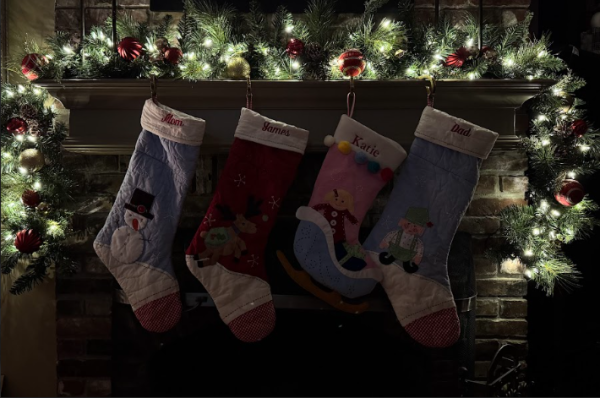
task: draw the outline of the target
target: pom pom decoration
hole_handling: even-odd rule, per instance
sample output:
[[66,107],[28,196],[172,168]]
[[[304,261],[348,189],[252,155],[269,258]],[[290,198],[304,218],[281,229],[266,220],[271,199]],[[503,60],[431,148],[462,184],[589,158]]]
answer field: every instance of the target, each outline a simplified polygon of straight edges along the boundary
[[338,150],[345,155],[347,155],[352,152],[352,148],[350,143],[347,141],[341,141],[338,145]]
[[368,162],[368,157],[364,152],[360,151],[357,151],[355,155],[355,162],[358,164],[364,164]]
[[139,57],[142,53],[143,46],[138,40],[132,37],[126,37],[120,41],[117,48],[119,54],[122,58],[127,60],[132,61]]
[[247,79],[250,75],[250,66],[248,62],[245,58],[241,57],[232,57],[228,62],[225,71],[226,78],[240,80]]
[[346,51],[338,58],[338,62],[339,68],[343,75],[347,77],[355,77],[361,74],[364,70],[366,65],[366,61],[364,59],[364,55],[357,49],[351,49]]
[[582,201],[585,194],[584,188],[577,180],[570,179],[563,180],[559,191],[555,193],[555,197],[558,202],[562,205],[568,207],[574,206]]
[[391,180],[392,179],[394,175],[393,171],[389,168],[385,168],[381,170],[380,174],[382,179],[387,182]]
[[27,149],[22,152],[19,157],[19,165],[29,172],[35,172],[41,169],[45,164],[45,159],[42,153],[37,149]]
[[8,121],[6,129],[11,133],[14,135],[18,135],[23,134],[28,131],[28,125],[24,119],[16,117],[17,118],[13,118]]
[[44,66],[48,63],[48,59],[44,56],[36,53],[31,53],[33,54],[28,54],[22,59],[21,64],[21,70],[24,76],[30,81],[35,80],[38,78],[42,68]]
[[179,64],[183,55],[182,51],[178,48],[170,47],[171,48],[167,48],[164,52],[164,59],[170,63],[174,65],[175,65]]
[[460,47],[455,53],[449,55],[444,62],[444,66],[449,67],[454,67],[458,68],[462,67],[464,63],[471,55],[468,49],[464,47]]
[[42,245],[42,241],[40,235],[35,231],[31,229],[26,229],[28,230],[23,230],[17,233],[16,238],[14,244],[18,251],[25,254],[30,254],[35,252],[39,250],[40,246]]
[[587,124],[584,120],[579,119],[574,121],[571,125],[571,130],[574,136],[578,137],[578,138],[582,137],[586,133],[588,129],[588,125]]
[[26,207],[33,208],[37,207],[41,202],[40,194],[35,191],[31,190],[27,190],[25,191],[24,191],[21,197],[22,202]]
[[300,40],[295,38],[293,38],[289,40],[289,41],[286,48],[286,52],[290,58],[295,58],[303,53],[305,47],[304,43]]
[[378,162],[374,161],[369,161],[367,167],[369,172],[374,173],[375,173],[379,172],[380,168],[380,164]]
[[334,145],[335,143],[335,139],[333,136],[329,135],[327,135],[324,139],[324,145],[328,147],[330,147]]

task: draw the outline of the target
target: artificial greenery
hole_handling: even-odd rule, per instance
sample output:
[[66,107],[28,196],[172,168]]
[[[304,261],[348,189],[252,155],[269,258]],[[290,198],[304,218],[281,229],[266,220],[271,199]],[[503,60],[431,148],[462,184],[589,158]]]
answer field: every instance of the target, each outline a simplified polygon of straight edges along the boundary
[[[65,205],[71,200],[70,193],[73,188],[73,181],[62,165],[61,143],[66,136],[66,126],[55,121],[54,99],[43,89],[30,84],[17,86],[4,83],[1,94],[1,123],[4,131],[1,136],[1,270],[3,274],[16,273],[16,279],[10,289],[11,293],[18,294],[28,291],[56,271],[60,273],[74,272],[75,264],[69,256],[64,241],[70,230],[71,213],[65,210]],[[31,229],[40,235],[42,244],[38,250],[30,254],[21,253],[15,246],[15,239],[19,231]],[[40,150],[45,159],[45,165],[38,171],[33,172],[22,167],[19,162],[19,156],[25,150],[30,148]],[[22,134],[14,134],[6,131],[6,127],[12,118],[20,118],[26,121],[29,129]],[[43,203],[33,208],[26,207],[20,199],[26,190],[37,191]]]
[[[355,48],[362,52],[366,61],[365,71],[356,79],[412,79],[430,76],[438,80],[493,78],[520,79],[553,79],[557,83],[541,92],[532,102],[531,110],[536,116],[522,143],[529,156],[530,206],[510,207],[500,213],[507,244],[494,253],[499,261],[508,260],[524,266],[524,273],[550,294],[557,283],[574,284],[578,273],[562,252],[562,245],[586,236],[597,222],[591,215],[597,205],[587,198],[575,206],[563,207],[553,197],[564,178],[595,172],[600,165],[600,147],[597,130],[591,126],[583,136],[572,135],[571,127],[576,120],[585,120],[580,101],[575,98],[575,91],[585,84],[582,80],[570,74],[561,60],[548,52],[549,38],[531,39],[529,32],[530,16],[511,26],[485,24],[481,33],[478,21],[466,12],[461,24],[455,25],[443,19],[436,24],[423,24],[415,18],[413,0],[400,0],[396,16],[381,17],[377,12],[387,0],[367,0],[363,15],[346,16],[335,13],[333,0],[311,0],[303,14],[294,15],[281,5],[272,16],[263,13],[258,1],[251,1],[250,12],[242,15],[229,6],[198,0],[184,0],[184,13],[176,24],[171,15],[157,21],[139,22],[128,16],[117,21],[117,41],[127,37],[135,37],[144,47],[142,54],[131,62],[120,57],[112,40],[112,21],[93,27],[81,42],[74,42],[70,36],[59,32],[41,48],[32,43],[25,46],[24,53],[46,54],[50,62],[42,67],[39,74],[46,78],[105,78],[114,77],[147,78],[152,76],[192,80],[224,79],[229,61],[242,57],[250,63],[252,79],[284,80],[289,79],[343,79],[337,60],[344,51]],[[184,55],[179,62],[168,62],[157,43],[166,42],[181,49]],[[301,40],[305,47],[299,55],[291,58],[286,49],[291,39]]]

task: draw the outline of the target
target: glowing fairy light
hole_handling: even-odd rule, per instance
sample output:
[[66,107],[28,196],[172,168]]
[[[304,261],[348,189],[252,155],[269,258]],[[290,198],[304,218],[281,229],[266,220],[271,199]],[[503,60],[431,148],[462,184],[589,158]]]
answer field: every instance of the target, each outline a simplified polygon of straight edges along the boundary
[[406,69],[406,74],[410,76],[415,74],[415,70],[412,68],[410,67]]
[[379,51],[383,53],[386,51],[385,47],[383,44],[381,47],[380,45]]
[[17,141],[22,142],[23,142],[24,138],[23,135],[17,135],[16,138]]
[[530,269],[526,269],[524,272],[524,276],[528,279],[531,279],[533,275],[531,270]]
[[191,60],[195,59],[196,55],[195,52],[190,52],[186,54],[186,58],[190,60]]
[[430,71],[428,70],[424,70],[423,73],[425,75],[430,75]]
[[529,257],[533,256],[533,252],[532,249],[527,249],[524,251],[524,255],[528,257]]
[[532,231],[533,234],[537,236],[537,234],[538,236],[541,232],[539,228],[534,228]]
[[32,142],[36,142],[37,140],[38,139],[34,136],[28,135],[30,136],[27,136],[28,141]]
[[510,67],[514,66],[515,62],[514,59],[510,58],[506,58],[503,63],[505,66]]
[[5,92],[8,97],[11,98],[14,96],[14,92],[10,90],[6,90]]
[[210,69],[210,65],[207,63],[205,63],[202,68],[205,71],[209,71]]
[[293,25],[287,25],[285,28],[285,32],[287,33],[291,33],[293,31],[294,27]]
[[203,43],[204,46],[208,48],[212,46],[213,45],[213,41],[209,38],[207,38]]
[[49,60],[53,59],[53,56],[51,54],[46,54],[46,56],[45,54],[46,58],[51,59]]
[[434,58],[438,60],[444,59],[443,58],[443,56],[438,52],[437,51],[434,55]]
[[95,31],[92,31],[91,34],[91,36],[94,40],[97,39],[97,35]]
[[576,177],[576,173],[573,171],[571,171],[567,173],[568,177],[571,179],[575,179]]
[[381,24],[382,28],[387,29],[389,29],[391,24],[391,21],[389,19],[385,18],[381,21]]
[[187,67],[187,65],[179,63],[181,64],[178,65],[181,70],[185,70]]
[[553,216],[557,217],[561,215],[561,213],[560,212],[556,210],[552,210],[551,213]]
[[292,64],[292,68],[296,70],[300,68],[300,63],[298,61],[294,61]]
[[545,212],[549,206],[548,202],[546,200],[542,200],[540,204],[540,210],[543,212]]
[[2,155],[3,158],[8,159],[12,158],[12,155],[11,154],[7,152],[3,152]]
[[538,121],[541,122],[546,121],[548,120],[547,116],[543,115],[539,115],[537,118]]
[[527,79],[531,81],[532,79],[533,81],[534,77],[533,75],[529,75],[528,77],[527,75]]
[[103,32],[101,30],[98,34],[98,38],[101,40],[104,40],[105,38],[105,36]]
[[547,55],[547,52],[544,50],[543,50],[539,52],[537,56],[539,57],[537,58],[541,58]]
[[27,174],[27,169],[26,169],[23,167],[19,167],[18,169],[20,173],[24,175]]
[[472,72],[468,74],[468,76],[470,80],[474,80],[476,77],[475,73]]
[[580,149],[582,152],[586,152],[590,150],[591,148],[591,147],[586,145],[582,145],[581,144]]
[[63,51],[67,54],[72,54],[74,53],[73,49],[69,46],[68,45],[64,45],[62,48]]
[[14,238],[13,235],[9,234],[5,237],[5,241],[9,241],[13,239]]
[[266,47],[262,49],[262,51],[263,55],[267,55],[269,51],[270,50]]
[[547,139],[543,139],[541,142],[542,146],[546,146],[550,144],[550,141]]
[[473,38],[469,38],[466,43],[466,46],[469,47],[473,46],[474,42],[474,39]]
[[556,237],[556,235],[554,231],[550,231],[549,234],[549,238],[551,239],[555,239]]
[[33,188],[37,190],[40,190],[42,187],[41,183],[38,181],[37,181],[33,184]]
[[275,69],[275,74],[278,75],[279,75],[281,70],[279,69],[281,68],[277,67]]
[[23,85],[19,84],[17,88],[18,92],[20,93],[24,93],[25,91],[25,87]]
[[107,45],[112,47],[113,45],[113,41],[109,38],[107,38],[106,41]]

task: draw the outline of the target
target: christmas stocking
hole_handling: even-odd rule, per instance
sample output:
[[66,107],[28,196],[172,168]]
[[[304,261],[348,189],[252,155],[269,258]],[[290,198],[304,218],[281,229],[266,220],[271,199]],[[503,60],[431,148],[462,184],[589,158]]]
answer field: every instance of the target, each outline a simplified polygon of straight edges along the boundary
[[249,109],[243,108],[226,164],[219,180],[217,190],[202,222],[186,254],[187,267],[199,279],[213,299],[221,317],[238,339],[247,342],[259,341],[271,332],[275,323],[275,313],[264,264],[264,251],[269,233],[273,226],[282,201],[294,177],[308,140],[308,131],[267,118]]
[[497,138],[498,134],[427,106],[422,114],[409,155],[401,170],[390,198],[381,218],[365,242],[364,247],[372,259],[379,264],[384,276],[382,282],[400,322],[411,337],[421,344],[430,347],[444,347],[452,345],[459,338],[460,328],[454,300],[450,288],[447,270],[447,260],[451,243],[460,221],[469,204],[478,181],[481,159],[486,159]]
[[[406,157],[406,153],[400,145],[381,135],[343,114],[333,137],[327,136],[324,143],[330,147],[315,184],[313,193],[308,206],[298,208],[296,217],[301,220],[295,237],[294,250],[297,259],[302,267],[314,280],[346,297],[353,298],[368,294],[382,277],[380,269],[364,252],[358,240],[359,229],[362,221],[379,191],[393,176],[394,171]],[[305,282],[291,275],[303,287]]]
[[181,313],[179,286],[174,274],[171,263],[172,240],[175,234],[183,202],[194,172],[205,127],[204,120],[190,116],[147,99],[142,113],[141,124],[143,129],[139,137],[124,180],[105,225],[99,233],[94,243],[94,250],[115,277],[126,294],[136,316],[145,329],[155,332],[163,332],[172,328],[179,320]]

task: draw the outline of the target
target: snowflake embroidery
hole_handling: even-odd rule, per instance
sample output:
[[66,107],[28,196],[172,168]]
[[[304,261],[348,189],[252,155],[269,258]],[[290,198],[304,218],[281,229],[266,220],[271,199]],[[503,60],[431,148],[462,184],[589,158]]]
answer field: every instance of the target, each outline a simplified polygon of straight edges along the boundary
[[237,185],[237,187],[239,187],[246,184],[246,176],[244,175],[238,174],[238,178],[234,179],[234,183],[238,184]]
[[207,223],[209,227],[213,225],[211,224],[217,220],[213,218],[212,217],[212,213],[209,213],[208,215],[204,217],[204,222],[206,225]]
[[271,196],[271,201],[268,202],[268,204],[272,206],[272,209],[276,208],[275,207],[279,208],[280,206],[279,202],[281,201],[281,198],[275,199],[275,197],[273,196]]
[[255,267],[253,266],[258,265],[259,256],[257,256],[253,254],[251,254],[251,256],[249,260],[246,262],[250,264],[250,267]]

